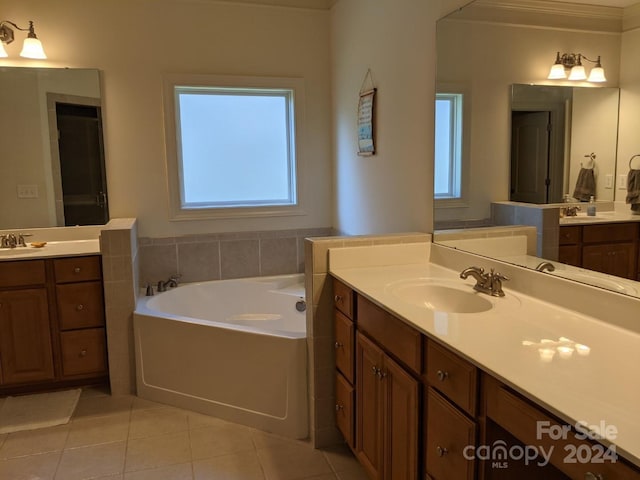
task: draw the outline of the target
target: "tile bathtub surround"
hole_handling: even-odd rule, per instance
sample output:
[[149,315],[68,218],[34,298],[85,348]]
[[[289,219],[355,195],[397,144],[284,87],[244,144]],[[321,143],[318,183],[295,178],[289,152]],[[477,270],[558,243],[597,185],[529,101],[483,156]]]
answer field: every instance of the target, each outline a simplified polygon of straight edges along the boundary
[[315,228],[311,229],[191,235],[165,238],[140,238],[140,288],[149,283],[155,285],[160,280],[165,280],[175,273],[181,274],[181,282],[190,282],[296,273],[304,272],[304,238],[311,236],[324,236],[333,234],[331,228]]
[[347,447],[341,446],[321,451],[313,449],[308,442],[294,441],[197,413],[143,400],[133,396],[111,396],[97,389],[85,389],[71,422],[66,425],[0,436],[0,479],[37,478],[51,480],[82,480],[86,479],[117,480],[206,480],[222,478],[226,480],[269,479],[366,480],[366,475]]
[[305,242],[305,262],[307,267],[305,273],[305,287],[307,294],[307,338],[309,369],[310,437],[312,444],[317,448],[340,444],[343,440],[335,425],[335,377],[333,307],[333,291],[331,278],[328,274],[328,252],[330,248],[411,243],[431,243],[431,235],[424,233],[408,233],[402,234],[367,236],[308,238]]
[[111,222],[100,232],[100,247],[102,258],[108,355],[111,392],[118,394],[126,394],[135,392],[135,364],[133,336],[133,314],[137,297],[138,271],[137,224],[136,219],[117,219]]

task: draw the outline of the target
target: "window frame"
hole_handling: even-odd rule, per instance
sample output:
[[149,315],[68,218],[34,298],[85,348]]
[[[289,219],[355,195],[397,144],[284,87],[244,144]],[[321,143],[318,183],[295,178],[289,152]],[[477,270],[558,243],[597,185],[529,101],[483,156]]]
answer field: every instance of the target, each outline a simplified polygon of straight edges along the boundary
[[[439,194],[435,192],[435,185],[434,188],[434,198],[437,200],[460,200],[462,197],[462,179],[463,175],[462,166],[463,136],[463,115],[464,95],[461,93],[436,93],[435,102],[442,101],[448,101],[450,118],[449,127],[449,131],[454,133],[449,138],[449,150],[450,154],[448,160],[449,172],[447,192]],[[437,158],[434,164],[434,181],[435,179],[435,169],[437,166]],[[436,121],[436,129],[438,125]]]
[[[164,86],[165,134],[168,191],[169,199],[169,217],[170,221],[243,217],[259,217],[305,215],[303,192],[301,188],[303,167],[300,155],[300,147],[303,128],[304,85],[301,78],[233,76],[221,75],[188,75],[170,74],[163,77]],[[178,88],[191,89],[195,92],[211,88],[231,91],[244,91],[251,96],[250,90],[255,90],[256,94],[272,91],[290,91],[290,102],[288,122],[289,180],[291,203],[282,203],[231,205],[220,204],[211,206],[192,204],[185,204],[182,179],[182,167],[180,141],[178,127],[179,106],[178,101]]]

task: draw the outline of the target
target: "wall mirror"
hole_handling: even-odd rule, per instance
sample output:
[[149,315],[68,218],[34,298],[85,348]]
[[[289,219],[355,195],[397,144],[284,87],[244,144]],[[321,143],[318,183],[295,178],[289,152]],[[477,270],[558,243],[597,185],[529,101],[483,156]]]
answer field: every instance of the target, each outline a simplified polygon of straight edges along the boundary
[[[566,193],[575,199],[575,187],[581,168],[592,169],[595,180],[594,196],[598,200],[613,201],[618,127],[619,88],[597,88],[545,85],[532,85],[514,84],[511,88],[510,200],[540,204],[562,202]],[[576,198],[587,202],[590,198]]]
[[0,160],[0,229],[21,229],[43,227],[104,224],[109,220],[102,129],[102,107],[99,71],[90,69],[0,67],[0,142],[2,153]]
[[[531,11],[530,5],[520,7],[512,2],[496,0],[477,0],[437,22],[437,58],[436,89],[439,94],[459,93],[463,98],[460,161],[462,175],[460,199],[436,197],[434,203],[435,243],[440,231],[453,228],[467,231],[492,225],[491,203],[513,200],[535,203],[554,203],[562,201],[564,193],[572,194],[580,168],[592,166],[591,153],[595,154],[598,200],[617,201],[616,178],[631,154],[634,147],[620,144],[620,134],[637,128],[637,110],[630,111],[639,90],[632,58],[640,47],[640,35],[624,21],[627,9],[600,6],[555,3],[552,8]],[[557,116],[559,143],[550,145],[565,162],[556,161],[534,187],[532,172],[525,173],[524,178],[530,181],[529,190],[542,196],[531,198],[516,198],[518,185],[513,185],[511,152],[513,116],[526,111],[545,111]],[[607,83],[595,86],[586,82],[554,81],[546,78],[558,50],[580,52],[606,58]],[[607,288],[606,282],[589,282],[590,271],[586,271],[580,281]],[[640,283],[629,280],[634,286],[628,290],[612,289],[622,293],[640,292]],[[545,181],[554,170],[557,181],[547,192]],[[635,92],[624,97],[625,90]],[[621,81],[623,71],[627,80]]]

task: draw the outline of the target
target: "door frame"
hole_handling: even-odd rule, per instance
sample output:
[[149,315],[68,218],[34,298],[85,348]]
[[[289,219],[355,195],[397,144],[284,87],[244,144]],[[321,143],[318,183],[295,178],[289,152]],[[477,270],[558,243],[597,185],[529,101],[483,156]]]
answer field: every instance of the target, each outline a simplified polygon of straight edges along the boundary
[[[51,165],[50,164],[53,183],[53,195],[55,207],[56,226],[65,226],[64,209],[64,202],[62,185],[61,164],[58,143],[58,126],[57,119],[56,104],[61,103],[95,107],[102,109],[102,103],[100,98],[63,94],[47,92],[47,104],[48,124]],[[105,165],[103,163],[102,168],[104,172]]]

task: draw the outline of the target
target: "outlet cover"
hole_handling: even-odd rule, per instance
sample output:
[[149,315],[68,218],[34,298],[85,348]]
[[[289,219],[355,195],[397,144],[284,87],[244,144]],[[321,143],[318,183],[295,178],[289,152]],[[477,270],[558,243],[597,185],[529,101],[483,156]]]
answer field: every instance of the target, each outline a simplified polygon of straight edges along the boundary
[[626,189],[627,187],[627,175],[625,174],[620,174],[618,177],[618,189]]
[[613,187],[613,174],[607,174],[605,177],[605,188],[608,189],[612,189]]
[[33,199],[39,197],[38,190],[38,185],[17,185],[17,197],[21,199]]

